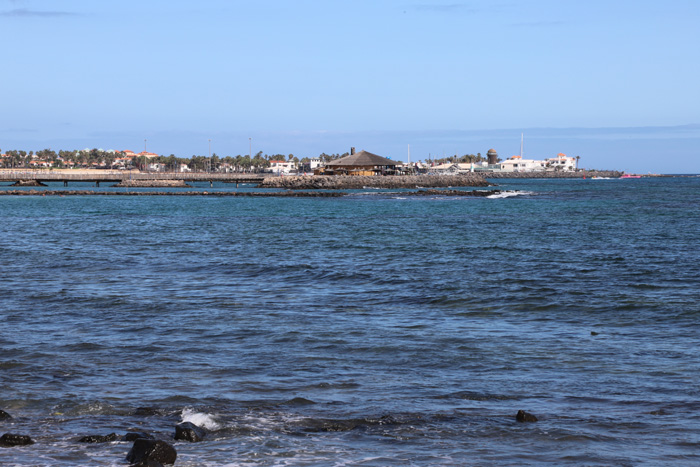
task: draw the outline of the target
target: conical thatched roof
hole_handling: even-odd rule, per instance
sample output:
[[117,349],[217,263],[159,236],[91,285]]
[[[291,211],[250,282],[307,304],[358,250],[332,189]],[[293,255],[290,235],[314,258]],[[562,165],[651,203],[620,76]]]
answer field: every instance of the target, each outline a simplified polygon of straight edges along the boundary
[[325,165],[330,166],[349,167],[372,166],[394,166],[398,165],[398,162],[378,155],[367,152],[363,150],[355,154],[349,155],[339,159],[330,162]]

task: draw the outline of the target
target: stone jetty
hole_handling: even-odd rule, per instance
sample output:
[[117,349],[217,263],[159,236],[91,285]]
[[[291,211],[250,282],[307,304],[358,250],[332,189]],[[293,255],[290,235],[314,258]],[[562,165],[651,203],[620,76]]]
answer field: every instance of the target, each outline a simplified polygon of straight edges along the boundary
[[139,188],[146,187],[169,188],[191,188],[191,185],[187,184],[184,180],[132,180],[127,179],[111,186],[116,187],[130,187]]
[[158,196],[187,197],[255,197],[259,198],[282,197],[305,197],[322,198],[339,197],[347,195],[347,193],[339,192],[300,191],[260,192],[192,191],[165,192],[161,191],[105,191],[83,190],[40,190],[32,189],[30,190],[0,190],[0,196],[57,196],[61,197],[70,196],[135,196],[139,197]]
[[397,176],[295,176],[273,177],[267,178],[260,183],[259,188],[279,188],[295,190],[302,189],[320,189],[324,190],[337,189],[354,189],[373,188],[386,189],[419,188],[460,187],[486,187],[491,185],[482,175],[474,173],[460,175],[419,175]]
[[[72,196],[120,196],[141,197],[160,196],[183,197],[225,197],[258,198],[290,197],[295,198],[335,198],[354,195],[350,192],[332,191],[298,191],[290,190],[275,192],[219,192],[197,191],[175,192],[162,192],[158,191],[144,192],[73,190],[35,190],[0,190],[0,196],[57,196],[61,197]],[[462,196],[485,197],[501,193],[501,190],[461,190],[439,189],[420,189],[416,191],[400,191],[401,196]],[[371,194],[380,195],[394,194],[397,192],[376,192]]]
[[573,172],[563,171],[547,171],[525,172],[485,172],[483,176],[487,179],[513,178],[522,179],[539,179],[543,178],[552,179],[576,179],[597,177],[608,178],[619,178],[625,172],[608,170],[592,171],[582,171]]

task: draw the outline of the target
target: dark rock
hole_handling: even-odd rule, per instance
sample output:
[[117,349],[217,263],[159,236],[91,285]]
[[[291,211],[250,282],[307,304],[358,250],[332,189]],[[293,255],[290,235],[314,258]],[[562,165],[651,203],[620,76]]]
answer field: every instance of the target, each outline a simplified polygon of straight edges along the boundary
[[34,441],[27,435],[22,435],[6,433],[0,437],[0,446],[5,447],[22,446],[34,444]]
[[131,442],[141,438],[148,439],[153,439],[155,438],[151,435],[147,433],[143,432],[129,432],[123,436],[121,440]]
[[538,420],[536,416],[522,410],[519,410],[516,415],[516,420],[519,422],[537,422]]
[[190,422],[185,422],[177,425],[175,428],[176,429],[175,436],[175,440],[182,440],[192,442],[197,442],[201,441],[206,435],[206,431],[202,428]]
[[83,437],[78,440],[78,442],[85,443],[103,443],[116,441],[120,439],[116,433],[112,433],[107,435],[88,435]]
[[6,412],[2,410],[0,410],[0,421],[5,420],[9,420],[13,418],[11,415]]
[[594,331],[591,331],[591,336],[595,336],[599,335],[599,333]]
[[132,448],[127,455],[126,460],[132,464],[143,466],[158,465],[151,462],[155,462],[166,465],[175,463],[177,456],[177,452],[173,446],[163,441],[140,438],[134,441]]

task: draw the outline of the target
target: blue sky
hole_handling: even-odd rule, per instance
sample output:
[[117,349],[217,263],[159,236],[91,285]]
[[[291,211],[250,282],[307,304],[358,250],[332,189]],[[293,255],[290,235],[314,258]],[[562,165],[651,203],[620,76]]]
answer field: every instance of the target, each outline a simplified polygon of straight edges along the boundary
[[693,0],[648,1],[452,0],[297,1],[147,0],[0,0],[0,61],[0,149],[84,148],[89,147],[141,150],[147,138],[149,151],[186,156],[208,153],[208,139],[218,155],[247,154],[251,137],[254,151],[305,156],[348,151],[350,146],[404,160],[410,143],[412,158],[484,152],[493,147],[505,158],[518,152],[521,131],[525,133],[527,158],[549,157],[559,152],[581,156],[581,166],[648,172],[700,172],[700,27],[700,2]]

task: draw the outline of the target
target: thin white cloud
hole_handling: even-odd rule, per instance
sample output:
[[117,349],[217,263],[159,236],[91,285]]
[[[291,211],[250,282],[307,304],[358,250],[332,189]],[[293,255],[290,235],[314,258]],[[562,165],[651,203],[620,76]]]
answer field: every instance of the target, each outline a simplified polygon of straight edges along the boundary
[[44,11],[32,10],[25,8],[19,8],[0,12],[0,16],[5,17],[35,17],[46,18],[57,17],[78,16],[78,14],[72,12],[62,11]]

